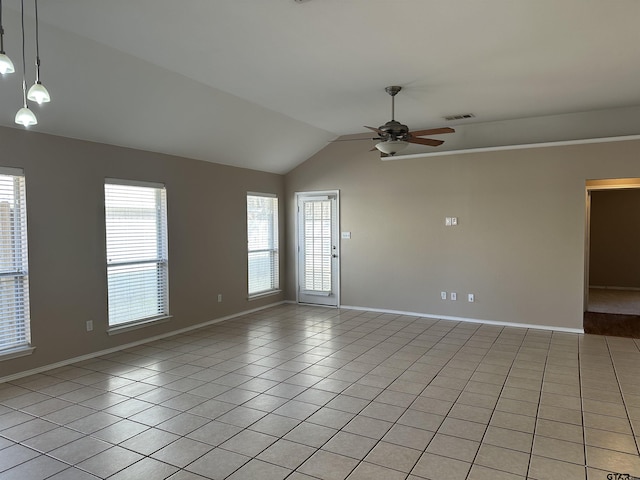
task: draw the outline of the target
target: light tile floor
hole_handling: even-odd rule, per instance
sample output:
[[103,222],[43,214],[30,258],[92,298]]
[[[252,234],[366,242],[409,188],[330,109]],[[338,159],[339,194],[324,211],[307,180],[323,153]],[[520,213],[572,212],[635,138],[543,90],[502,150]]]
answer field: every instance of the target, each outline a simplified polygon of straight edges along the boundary
[[289,480],[423,480],[610,479],[613,472],[640,477],[640,340],[574,334],[294,305],[284,305],[187,333],[0,385],[0,480],[172,479]]

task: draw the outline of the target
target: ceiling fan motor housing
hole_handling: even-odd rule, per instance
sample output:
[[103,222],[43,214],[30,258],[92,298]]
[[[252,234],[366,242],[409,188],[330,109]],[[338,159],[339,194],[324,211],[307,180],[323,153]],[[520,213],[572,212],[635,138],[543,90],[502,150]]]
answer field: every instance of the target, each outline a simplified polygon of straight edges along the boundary
[[409,133],[409,129],[407,125],[401,124],[399,121],[392,120],[379,127],[380,131],[384,132],[385,136],[392,140],[403,140],[407,138]]

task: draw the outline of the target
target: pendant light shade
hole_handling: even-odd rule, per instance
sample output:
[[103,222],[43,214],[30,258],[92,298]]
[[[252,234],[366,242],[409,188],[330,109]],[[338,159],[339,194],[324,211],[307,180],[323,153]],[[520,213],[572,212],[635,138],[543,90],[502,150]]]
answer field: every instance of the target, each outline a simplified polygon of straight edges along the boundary
[[15,72],[15,68],[12,61],[11,60],[4,52],[0,52],[0,74],[7,74]]
[[37,119],[35,115],[28,107],[29,106],[25,106],[19,110],[16,114],[15,119],[15,123],[28,127],[37,124]]
[[379,150],[379,151],[388,155],[393,155],[400,151],[405,149],[409,144],[408,142],[401,140],[389,140],[380,142],[374,146]]
[[39,104],[50,102],[50,96],[48,91],[44,85],[39,81],[38,81],[32,85],[29,90],[27,96],[28,99],[35,102]]

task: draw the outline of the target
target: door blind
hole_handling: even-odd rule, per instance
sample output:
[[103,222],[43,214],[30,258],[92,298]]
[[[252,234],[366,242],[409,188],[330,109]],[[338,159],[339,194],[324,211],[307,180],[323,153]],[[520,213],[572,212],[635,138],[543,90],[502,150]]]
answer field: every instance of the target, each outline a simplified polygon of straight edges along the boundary
[[278,197],[262,194],[247,194],[247,201],[248,281],[248,295],[258,295],[279,289],[279,261],[278,238]]
[[29,305],[27,240],[25,180],[22,174],[4,174],[4,168],[0,173],[0,354],[5,351],[29,345],[30,341],[30,318]]
[[332,226],[332,208],[331,200],[316,200],[304,201],[303,208],[302,236],[303,240],[304,270],[303,289],[311,292],[332,292]]
[[168,315],[168,275],[166,194],[164,186],[156,187],[110,183],[105,183],[105,212],[109,321],[110,326],[118,325]]

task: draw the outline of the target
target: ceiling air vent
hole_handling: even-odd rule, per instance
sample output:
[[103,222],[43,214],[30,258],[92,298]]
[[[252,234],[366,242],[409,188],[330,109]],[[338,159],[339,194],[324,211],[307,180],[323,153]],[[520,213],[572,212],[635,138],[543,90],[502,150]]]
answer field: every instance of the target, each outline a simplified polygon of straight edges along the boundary
[[443,117],[446,121],[463,120],[474,118],[475,118],[475,115],[471,113],[467,113],[469,114],[452,115]]

